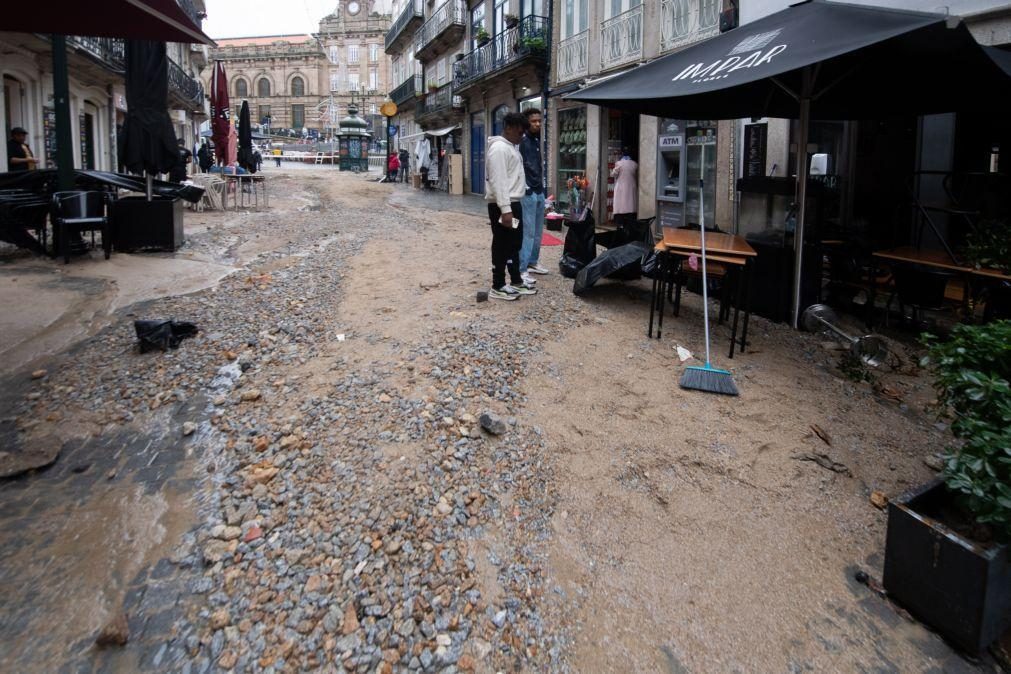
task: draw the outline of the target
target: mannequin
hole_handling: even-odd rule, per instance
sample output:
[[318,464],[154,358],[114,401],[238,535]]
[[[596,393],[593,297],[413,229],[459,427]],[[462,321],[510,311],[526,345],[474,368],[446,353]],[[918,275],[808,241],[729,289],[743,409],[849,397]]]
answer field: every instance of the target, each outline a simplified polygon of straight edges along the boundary
[[428,176],[431,164],[431,147],[430,142],[427,136],[423,136],[418,142],[415,149],[415,155],[416,165],[422,177],[422,185],[424,189],[429,189]]

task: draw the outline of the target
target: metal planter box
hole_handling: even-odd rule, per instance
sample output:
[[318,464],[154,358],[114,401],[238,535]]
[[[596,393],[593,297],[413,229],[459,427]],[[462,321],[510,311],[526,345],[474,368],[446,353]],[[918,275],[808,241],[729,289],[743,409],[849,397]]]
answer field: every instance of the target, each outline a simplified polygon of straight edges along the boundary
[[113,235],[114,246],[117,251],[146,250],[161,250],[176,251],[184,242],[183,213],[182,200],[160,197],[154,197],[149,203],[145,197],[123,197],[113,204]]
[[952,498],[941,480],[937,479],[902,495],[889,503],[883,583],[889,595],[919,619],[932,627],[952,643],[970,653],[979,653],[1011,627],[1011,546],[995,545],[985,548],[953,531],[923,512],[935,512],[938,505]]

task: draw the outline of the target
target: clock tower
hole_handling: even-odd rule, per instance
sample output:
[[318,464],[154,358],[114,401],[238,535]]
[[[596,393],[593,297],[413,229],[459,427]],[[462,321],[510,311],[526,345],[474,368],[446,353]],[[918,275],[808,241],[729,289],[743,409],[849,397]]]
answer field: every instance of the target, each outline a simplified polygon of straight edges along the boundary
[[356,20],[364,18],[371,14],[375,0],[341,0],[340,7],[340,12],[345,20]]

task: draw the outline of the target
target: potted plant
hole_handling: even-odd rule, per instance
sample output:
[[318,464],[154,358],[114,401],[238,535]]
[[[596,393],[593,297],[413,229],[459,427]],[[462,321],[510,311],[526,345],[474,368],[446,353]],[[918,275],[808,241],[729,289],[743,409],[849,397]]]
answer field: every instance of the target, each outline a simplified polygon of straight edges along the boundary
[[490,41],[490,36],[483,26],[480,26],[475,33],[474,37],[480,47],[486,44]]
[[546,43],[544,38],[540,36],[535,35],[522,38],[520,42],[523,48],[532,52],[543,52],[546,48]]
[[505,24],[507,28],[513,28],[518,25],[519,21],[518,16],[511,14],[506,14],[504,17]]
[[983,325],[958,325],[946,342],[927,335],[929,350],[925,362],[933,371],[943,413],[951,418],[951,430],[959,444],[946,450],[941,477],[890,502],[883,582],[889,594],[953,643],[972,653],[980,652],[1011,626],[1011,419],[1011,321],[998,321]]

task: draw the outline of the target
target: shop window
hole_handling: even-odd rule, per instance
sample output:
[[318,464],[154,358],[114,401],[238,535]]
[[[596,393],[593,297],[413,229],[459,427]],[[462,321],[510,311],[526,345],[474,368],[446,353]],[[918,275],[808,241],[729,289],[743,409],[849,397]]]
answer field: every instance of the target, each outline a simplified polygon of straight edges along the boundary
[[569,208],[571,192],[567,187],[568,179],[586,175],[586,110],[585,106],[580,107],[558,111],[558,165],[556,194],[558,205],[557,210],[563,212]]

